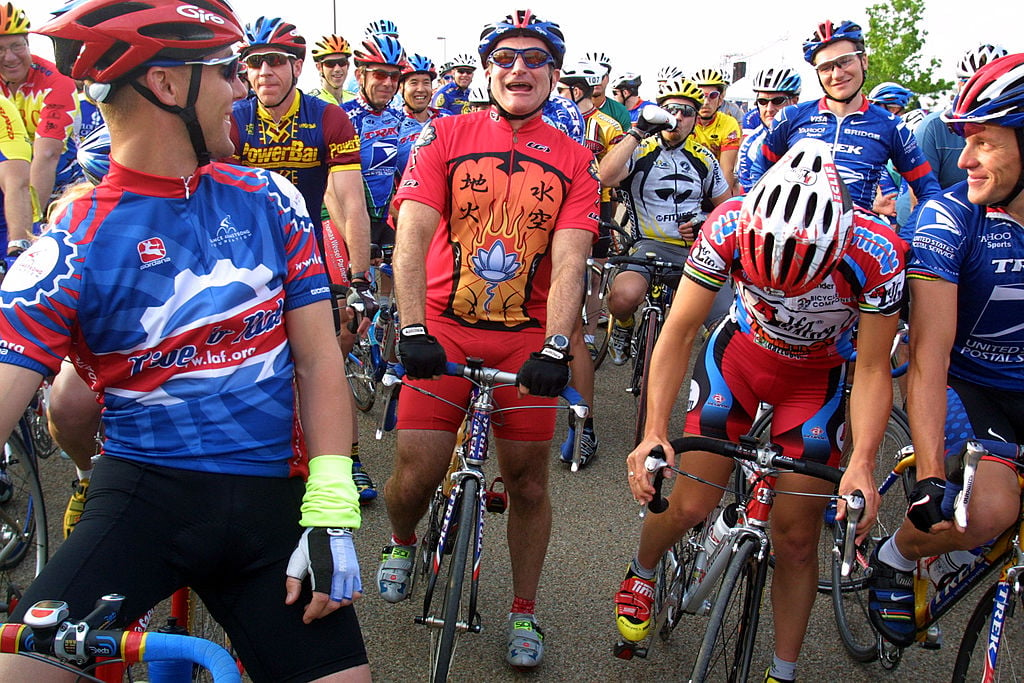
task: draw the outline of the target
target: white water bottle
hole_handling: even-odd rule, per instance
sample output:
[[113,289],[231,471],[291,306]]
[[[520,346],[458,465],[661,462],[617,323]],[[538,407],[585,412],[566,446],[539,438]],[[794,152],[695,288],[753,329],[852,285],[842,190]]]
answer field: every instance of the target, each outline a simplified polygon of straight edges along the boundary
[[721,509],[705,540],[704,549],[710,559],[716,549],[731,529],[736,525],[738,518],[738,511],[736,503],[732,503]]
[[925,562],[928,575],[936,589],[942,589],[961,570],[975,561],[976,557],[974,552],[966,550],[953,551],[929,558]]

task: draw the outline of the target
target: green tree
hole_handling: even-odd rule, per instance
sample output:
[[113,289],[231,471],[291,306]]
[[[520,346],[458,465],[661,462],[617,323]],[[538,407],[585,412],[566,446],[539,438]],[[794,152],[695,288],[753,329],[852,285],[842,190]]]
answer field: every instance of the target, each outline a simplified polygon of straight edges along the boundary
[[935,58],[925,61],[920,52],[929,33],[920,26],[926,0],[887,0],[866,8],[869,20],[865,39],[870,62],[865,87],[868,91],[881,82],[894,81],[920,95],[936,95],[952,87],[952,82],[935,78],[935,73],[941,66],[941,61]]

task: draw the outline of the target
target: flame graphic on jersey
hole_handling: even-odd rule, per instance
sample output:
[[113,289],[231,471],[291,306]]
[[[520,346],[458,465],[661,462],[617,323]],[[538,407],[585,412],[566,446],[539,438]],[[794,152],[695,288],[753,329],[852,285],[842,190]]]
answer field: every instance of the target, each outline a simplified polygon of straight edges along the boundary
[[455,288],[450,310],[457,316],[470,323],[487,322],[509,327],[519,326],[531,319],[527,306],[533,278],[538,266],[548,251],[555,218],[565,195],[565,184],[559,176],[544,166],[522,156],[510,162],[506,155],[469,157],[454,166],[450,174],[452,194],[449,243],[455,255]]

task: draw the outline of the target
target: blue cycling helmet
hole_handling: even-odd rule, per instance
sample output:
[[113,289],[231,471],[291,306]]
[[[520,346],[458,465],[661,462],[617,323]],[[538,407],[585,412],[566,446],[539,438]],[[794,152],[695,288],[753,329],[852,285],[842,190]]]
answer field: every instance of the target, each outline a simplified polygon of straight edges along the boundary
[[1010,55],[991,61],[976,72],[963,87],[951,108],[942,115],[943,121],[954,124],[974,123],[989,124],[1018,129],[1024,128],[1024,53]]
[[797,96],[801,92],[802,82],[800,75],[790,67],[771,67],[760,71],[754,76],[751,87],[754,92],[779,92]]
[[895,105],[905,109],[914,95],[912,91],[894,82],[883,82],[872,89],[868,96],[869,101],[880,106]]
[[108,127],[104,124],[92,131],[79,145],[77,152],[77,161],[88,181],[97,186],[109,170],[110,166],[109,156],[110,152],[110,137]]
[[432,81],[437,76],[437,70],[432,60],[425,56],[417,54],[410,55],[406,65],[402,72],[402,80],[411,75],[420,73],[429,75]]
[[399,37],[397,25],[392,21],[387,19],[380,19],[382,20],[371,21],[367,26],[363,35],[369,36],[379,34],[388,35],[396,39]]
[[353,53],[353,60],[357,66],[370,65],[389,65],[403,67],[407,64],[406,54],[400,43],[392,36],[384,34],[375,34],[369,36],[364,40],[360,49],[356,49]]
[[257,48],[268,47],[275,47],[294,56],[298,59],[304,59],[306,52],[306,40],[298,34],[297,29],[293,24],[285,22],[279,18],[269,18],[261,16],[253,23],[245,26],[245,44],[239,49],[242,59]]
[[557,23],[545,21],[535,16],[530,9],[517,10],[501,21],[485,26],[480,36],[478,50],[482,63],[486,64],[489,56],[499,41],[505,38],[519,36],[536,37],[546,44],[554,59],[555,67],[560,69],[564,59],[565,49],[563,33]]
[[[966,123],[989,124],[1014,129],[1021,159],[1024,159],[1024,52],[995,59],[977,70],[964,85],[950,109],[943,113],[941,118],[959,135],[965,135],[964,127]],[[1024,166],[1014,188],[1005,198],[990,205],[995,206],[1007,206],[1024,192]]]
[[803,43],[804,58],[808,63],[813,65],[814,55],[822,48],[830,44],[843,40],[848,40],[855,43],[859,49],[863,51],[864,41],[863,31],[859,25],[849,20],[844,20],[837,26],[827,20],[819,24],[814,34]]

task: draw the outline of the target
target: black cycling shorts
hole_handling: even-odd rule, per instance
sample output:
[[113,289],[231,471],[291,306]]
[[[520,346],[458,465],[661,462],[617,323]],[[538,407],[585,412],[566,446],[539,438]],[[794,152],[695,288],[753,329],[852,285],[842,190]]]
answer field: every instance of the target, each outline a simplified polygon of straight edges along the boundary
[[1014,444],[1024,444],[1024,392],[1015,392],[984,386],[949,376],[947,391],[947,416],[945,426],[945,456],[950,457],[960,454],[967,440],[998,441]]
[[112,592],[126,595],[121,615],[128,624],[180,588],[189,585],[199,594],[212,616],[222,625],[253,681],[307,681],[368,662],[356,614],[350,605],[306,626],[301,620],[304,606],[312,599],[308,579],[295,605],[284,605],[286,565],[300,535],[299,513],[304,487],[302,479],[243,476],[173,469],[105,456],[99,459],[91,479],[85,511],[76,527],[28,590],[11,619],[19,622],[29,606],[42,599],[66,600],[75,619],[90,613],[97,598]]

